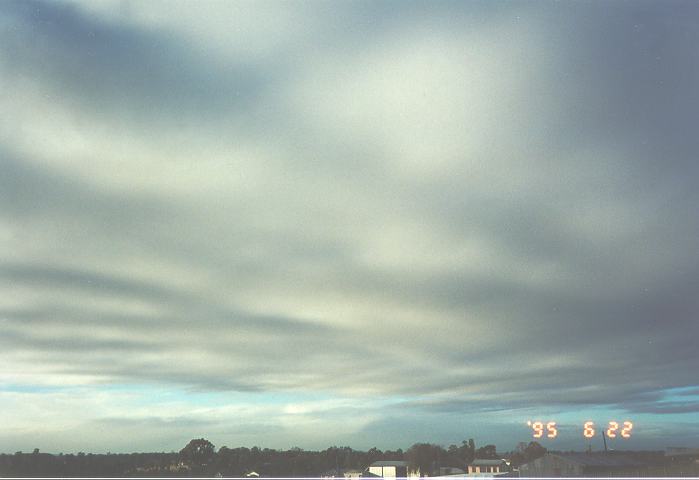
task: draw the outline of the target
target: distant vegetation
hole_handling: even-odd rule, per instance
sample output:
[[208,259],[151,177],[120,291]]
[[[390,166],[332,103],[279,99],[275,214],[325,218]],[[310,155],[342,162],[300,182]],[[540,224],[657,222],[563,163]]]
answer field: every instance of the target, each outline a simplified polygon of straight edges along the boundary
[[[46,454],[36,449],[31,453],[0,454],[0,476],[52,477],[129,476],[147,477],[208,476],[244,476],[253,472],[266,477],[296,476],[319,476],[350,469],[363,470],[375,460],[405,460],[425,474],[429,474],[442,466],[463,467],[475,458],[501,458],[493,444],[477,448],[473,439],[446,448],[428,443],[417,443],[406,450],[384,451],[374,448],[367,451],[360,451],[347,447],[331,447],[321,451],[308,451],[298,448],[283,450],[223,446],[217,450],[211,442],[203,438],[191,440],[180,452],[162,453],[103,454],[82,453],[72,454]],[[527,445],[521,444],[517,451],[508,455],[515,465],[542,455],[547,451],[534,441]]]

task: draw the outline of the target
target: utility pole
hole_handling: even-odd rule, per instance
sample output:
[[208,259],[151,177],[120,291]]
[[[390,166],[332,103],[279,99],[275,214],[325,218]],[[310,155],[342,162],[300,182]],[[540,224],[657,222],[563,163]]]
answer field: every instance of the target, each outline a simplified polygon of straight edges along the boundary
[[604,451],[607,452],[607,446],[606,437],[604,429],[601,429],[603,439],[604,443]]

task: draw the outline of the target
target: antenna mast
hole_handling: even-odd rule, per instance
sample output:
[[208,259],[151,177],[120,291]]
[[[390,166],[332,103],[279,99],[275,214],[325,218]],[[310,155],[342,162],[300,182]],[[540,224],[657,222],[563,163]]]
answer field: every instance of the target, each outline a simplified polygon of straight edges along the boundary
[[607,452],[607,446],[606,437],[604,429],[601,429],[603,439],[604,443],[604,451]]

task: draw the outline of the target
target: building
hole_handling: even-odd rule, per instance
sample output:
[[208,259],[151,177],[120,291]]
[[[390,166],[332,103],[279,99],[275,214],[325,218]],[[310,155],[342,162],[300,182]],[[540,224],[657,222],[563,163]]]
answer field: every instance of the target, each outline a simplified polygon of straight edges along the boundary
[[385,478],[404,478],[408,477],[408,463],[404,461],[395,460],[393,461],[374,461],[368,468],[368,472],[374,475]]
[[630,452],[591,452],[589,453],[547,453],[542,457],[520,466],[520,476],[525,477],[583,477],[650,476],[658,471],[649,462]]
[[474,459],[468,466],[468,474],[493,473],[502,473],[508,471],[507,464],[504,460],[500,459]]

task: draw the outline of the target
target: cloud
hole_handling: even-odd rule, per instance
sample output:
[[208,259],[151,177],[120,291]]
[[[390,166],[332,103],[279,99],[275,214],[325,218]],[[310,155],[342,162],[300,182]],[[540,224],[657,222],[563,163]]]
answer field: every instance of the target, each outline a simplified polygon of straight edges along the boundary
[[[283,414],[257,410],[245,421],[252,433],[265,416],[308,419],[296,430],[319,442],[324,438],[315,426],[325,418],[345,426],[355,413],[347,398],[363,405],[362,428],[380,430],[396,404],[427,419],[442,415],[606,406],[650,414],[694,413],[692,401],[663,400],[663,392],[696,387],[697,282],[696,147],[696,26],[682,19],[696,14],[693,4],[680,4],[682,13],[645,2],[603,10],[593,5],[522,4],[505,8],[478,3],[434,8],[360,3],[339,7],[344,15],[320,5],[187,4],[7,2],[0,9],[0,108],[9,113],[0,120],[0,326],[3,352],[2,383],[46,388],[63,384],[89,389],[89,396],[119,384],[204,392],[244,392],[265,398],[312,393],[333,397],[321,408],[301,401]],[[206,430],[209,412],[191,416],[183,409],[162,418],[147,408],[131,422],[120,408],[100,415],[98,405],[86,420],[99,438],[99,424],[151,425],[155,433],[145,441],[178,445],[174,434],[157,434],[160,427],[185,434],[190,421]],[[17,411],[17,419],[30,425],[31,414]],[[197,397],[183,403],[196,409]]]

